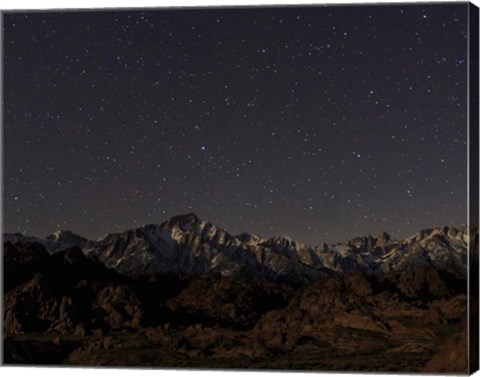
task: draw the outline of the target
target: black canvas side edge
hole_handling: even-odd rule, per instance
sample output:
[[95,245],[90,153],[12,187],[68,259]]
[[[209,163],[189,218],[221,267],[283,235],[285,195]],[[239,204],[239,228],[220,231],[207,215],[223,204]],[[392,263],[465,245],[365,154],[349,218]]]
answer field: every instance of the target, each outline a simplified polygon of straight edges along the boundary
[[469,229],[470,233],[469,242],[469,321],[468,373],[472,374],[479,369],[479,250],[478,236],[479,218],[479,8],[470,3],[469,6],[469,40],[468,38],[469,68],[468,76],[469,104],[469,157],[469,180],[468,185],[469,199]]

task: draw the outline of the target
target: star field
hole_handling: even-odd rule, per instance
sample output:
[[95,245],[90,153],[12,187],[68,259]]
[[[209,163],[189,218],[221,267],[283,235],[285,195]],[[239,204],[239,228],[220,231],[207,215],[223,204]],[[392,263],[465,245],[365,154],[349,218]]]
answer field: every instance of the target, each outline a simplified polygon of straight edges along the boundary
[[233,233],[248,232],[269,236],[284,233],[308,244],[342,241],[357,235],[377,234],[384,230],[399,238],[429,227],[467,223],[467,3],[452,4],[234,9],[19,13],[4,13],[4,231],[46,235],[58,229],[68,229],[90,238],[162,220],[189,211]]

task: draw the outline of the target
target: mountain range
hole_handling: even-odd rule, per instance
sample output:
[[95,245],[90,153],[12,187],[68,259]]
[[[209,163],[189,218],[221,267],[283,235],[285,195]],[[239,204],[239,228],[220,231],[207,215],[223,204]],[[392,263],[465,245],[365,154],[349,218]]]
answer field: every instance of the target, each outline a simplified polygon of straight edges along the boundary
[[40,243],[51,254],[75,246],[81,248],[86,255],[95,256],[106,266],[124,275],[135,277],[169,273],[194,274],[217,272],[224,276],[233,277],[244,275],[257,279],[305,282],[340,273],[351,273],[357,271],[371,275],[379,275],[394,271],[403,271],[412,266],[430,267],[445,270],[458,277],[466,277],[467,267],[469,234],[465,226],[459,228],[443,227],[425,229],[403,240],[396,240],[383,231],[376,237],[369,236],[358,237],[348,241],[331,245],[323,243],[312,247],[285,236],[268,238],[246,233],[235,236],[207,221],[201,221],[193,212],[171,218],[159,224],[151,224],[119,233],[112,233],[92,241],[68,231],[58,231],[44,238],[40,238],[14,233],[4,233],[4,241],[17,242]]
[[[465,373],[469,370],[466,350],[469,333],[468,313],[475,318],[476,298],[468,295],[468,265],[479,256],[468,251],[478,247],[478,232],[470,239],[466,228],[440,227],[422,230],[408,238],[397,240],[386,234],[353,238],[347,242],[309,246],[285,236],[269,238],[251,234],[233,235],[191,213],[173,217],[161,224],[152,224],[91,240],[67,231],[58,231],[44,238],[4,233],[3,252],[4,274],[3,319],[4,359],[7,364],[49,364],[215,368],[297,369],[324,370]],[[472,268],[472,281],[479,278]]]

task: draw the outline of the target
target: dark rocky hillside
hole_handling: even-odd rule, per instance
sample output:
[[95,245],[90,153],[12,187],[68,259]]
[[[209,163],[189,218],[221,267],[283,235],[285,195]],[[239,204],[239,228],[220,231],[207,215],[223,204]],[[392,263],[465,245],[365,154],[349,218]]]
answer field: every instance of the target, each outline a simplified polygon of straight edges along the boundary
[[[4,361],[8,364],[48,364],[247,368],[427,372],[466,373],[467,287],[465,273],[461,268],[464,239],[462,232],[445,228],[423,231],[405,241],[394,241],[388,236],[358,238],[341,245],[311,248],[284,237],[266,240],[246,235],[236,237],[191,217],[180,217],[148,230],[137,230],[127,234],[107,236],[109,241],[89,241],[75,236],[82,244],[61,250],[48,250],[48,243],[29,238],[4,241]],[[130,260],[143,257],[137,254],[155,255],[155,264],[164,259],[167,264],[160,269],[134,274],[122,268],[122,256]],[[176,241],[163,249],[158,248],[166,239],[164,229],[174,229]],[[168,253],[179,251],[186,260]],[[446,354],[455,359],[445,364]],[[176,260],[182,268],[168,263]]]

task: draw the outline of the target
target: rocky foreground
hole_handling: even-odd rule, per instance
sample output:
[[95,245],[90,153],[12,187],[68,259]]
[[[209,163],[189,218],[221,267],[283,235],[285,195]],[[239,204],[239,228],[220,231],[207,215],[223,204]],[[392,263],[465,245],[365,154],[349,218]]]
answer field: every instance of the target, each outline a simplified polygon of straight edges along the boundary
[[[250,265],[251,269],[226,268],[231,262],[211,264],[222,268],[201,268],[190,273],[177,269],[135,274],[129,269],[116,268],[108,261],[107,254],[122,267],[122,255],[136,258],[132,243],[137,242],[142,253],[150,253],[130,235],[121,243],[117,239],[107,251],[88,252],[88,240],[60,251],[34,239],[12,239],[4,243],[4,362],[8,364],[54,364],[217,368],[296,369],[352,371],[387,371],[453,373],[467,373],[467,276],[459,264],[462,260],[464,234],[457,230],[439,227],[403,241],[367,237],[346,244],[336,265],[307,259],[292,270],[277,260],[266,269],[265,259]],[[261,255],[287,255],[286,259],[299,260],[286,251],[291,243],[280,248],[274,244],[242,236],[241,244],[255,244]],[[217,244],[236,241],[225,236],[209,244],[210,253],[219,259],[223,249]],[[402,268],[388,268],[366,263],[382,257],[386,260],[395,260]],[[358,268],[340,261],[352,259],[352,253],[357,253],[357,266],[377,266],[376,269]],[[392,254],[393,248],[413,257],[411,264]],[[197,242],[192,234],[189,241],[198,243],[196,252],[201,252],[205,236]],[[325,246],[319,253],[325,262],[332,258]],[[188,221],[183,224],[184,233],[195,230]],[[155,267],[162,258],[176,258],[156,255]],[[450,262],[443,267],[438,260],[443,258]],[[256,268],[266,274],[252,276]]]

